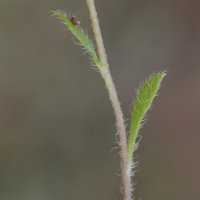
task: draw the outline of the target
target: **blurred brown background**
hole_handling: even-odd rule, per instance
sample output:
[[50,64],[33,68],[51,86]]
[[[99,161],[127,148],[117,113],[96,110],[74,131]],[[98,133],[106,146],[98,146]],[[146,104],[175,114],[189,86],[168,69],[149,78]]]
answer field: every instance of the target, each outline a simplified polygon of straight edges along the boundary
[[[92,69],[87,56],[83,56],[84,51],[78,46],[74,44],[72,34],[48,12],[59,9],[64,10],[72,15],[76,14],[77,19],[81,21],[81,26],[88,31],[89,36],[93,38],[87,6],[85,1],[75,0],[1,0],[0,5],[0,200],[9,200],[119,200],[123,198],[120,192],[121,183],[120,170],[118,148],[110,152],[112,148],[118,146],[114,143],[116,131],[114,114],[101,75]],[[200,0],[109,0],[103,1],[95,0],[111,72],[117,88],[124,114],[128,124],[132,107],[131,102],[135,95],[135,90],[143,80],[155,71],[168,70],[168,74],[164,79],[158,96],[155,100],[153,108],[148,114],[150,118],[140,133],[143,137],[139,148],[135,153],[135,161],[139,161],[136,175],[133,180],[137,183],[135,193],[136,199],[151,200],[177,200],[200,199],[200,106],[199,102],[200,96]]]

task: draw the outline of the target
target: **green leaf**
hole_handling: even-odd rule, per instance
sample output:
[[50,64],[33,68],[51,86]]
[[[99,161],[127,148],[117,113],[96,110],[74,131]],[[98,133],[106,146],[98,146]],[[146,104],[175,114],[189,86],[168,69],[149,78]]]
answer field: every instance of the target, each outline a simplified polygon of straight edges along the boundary
[[130,175],[131,171],[132,159],[133,151],[137,148],[136,141],[137,135],[143,119],[146,113],[149,109],[156,94],[160,86],[162,80],[166,73],[162,72],[164,73],[162,73],[155,75],[154,75],[145,82],[138,92],[133,111],[132,113],[130,130],[129,134],[128,149],[128,172]]
[[83,29],[80,28],[80,26],[77,26],[73,24],[67,16],[65,12],[62,12],[58,10],[53,13],[54,16],[56,16],[62,20],[64,24],[68,26],[69,29],[76,37],[84,47],[91,55],[94,61],[98,67],[102,67],[102,65],[98,58],[93,45],[91,41],[88,36],[84,33]]

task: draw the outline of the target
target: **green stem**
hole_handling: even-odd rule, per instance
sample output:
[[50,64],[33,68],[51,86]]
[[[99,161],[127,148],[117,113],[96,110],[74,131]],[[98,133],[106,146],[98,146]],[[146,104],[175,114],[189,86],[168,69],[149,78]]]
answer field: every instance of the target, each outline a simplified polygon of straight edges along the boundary
[[127,172],[128,161],[127,142],[125,128],[123,115],[119,100],[118,99],[117,92],[111,76],[104,47],[98,20],[97,15],[96,8],[95,10],[94,0],[86,0],[88,5],[89,10],[96,42],[99,58],[103,66],[98,66],[100,70],[100,72],[103,77],[109,93],[110,98],[114,111],[117,123],[117,127],[120,141],[121,154],[121,158],[122,176],[123,182],[124,200],[131,200],[131,179]]

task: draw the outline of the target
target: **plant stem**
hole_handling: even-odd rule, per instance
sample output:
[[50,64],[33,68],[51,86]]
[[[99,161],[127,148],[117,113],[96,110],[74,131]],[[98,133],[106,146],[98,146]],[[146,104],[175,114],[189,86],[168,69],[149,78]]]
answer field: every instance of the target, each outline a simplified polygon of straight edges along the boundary
[[123,115],[119,100],[118,99],[117,92],[111,76],[108,63],[102,38],[96,11],[94,3],[94,0],[86,0],[88,5],[91,20],[96,42],[99,58],[103,66],[99,67],[101,74],[103,77],[109,93],[110,98],[114,111],[117,123],[117,127],[120,141],[121,157],[122,176],[123,186],[124,200],[131,200],[131,179],[127,172],[128,160],[127,143],[126,134]]

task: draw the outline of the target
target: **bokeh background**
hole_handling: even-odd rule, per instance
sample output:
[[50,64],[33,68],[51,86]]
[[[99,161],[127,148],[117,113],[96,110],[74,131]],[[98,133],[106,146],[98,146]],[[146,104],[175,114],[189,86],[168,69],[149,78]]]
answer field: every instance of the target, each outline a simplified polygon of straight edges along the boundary
[[[64,10],[72,15],[76,14],[77,19],[81,21],[81,25],[93,40],[93,34],[86,2],[81,0],[0,0],[0,199],[5,200],[103,200],[119,200],[123,198],[120,192],[121,182],[120,172],[119,149],[110,150],[117,146],[115,120],[110,102],[102,78],[91,66],[87,56],[83,56],[84,51],[78,46],[74,44],[72,34],[48,12],[59,9]],[[135,91],[143,80],[155,71],[168,70],[168,74],[164,79],[159,94],[155,99],[153,109],[147,113],[151,117],[140,132],[143,138],[138,149],[135,153],[135,161],[138,161],[137,173],[133,179],[136,183],[134,195],[137,199],[149,200],[190,199],[200,199],[200,89],[200,0],[96,0],[96,6],[112,75],[117,88],[127,125],[129,123],[132,101],[135,96]]]

